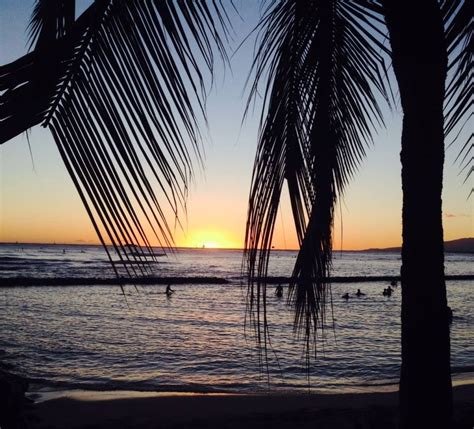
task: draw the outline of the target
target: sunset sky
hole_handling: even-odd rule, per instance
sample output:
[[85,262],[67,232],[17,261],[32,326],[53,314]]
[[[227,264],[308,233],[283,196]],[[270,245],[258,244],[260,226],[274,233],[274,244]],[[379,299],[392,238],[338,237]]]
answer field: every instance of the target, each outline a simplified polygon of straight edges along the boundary
[[[253,55],[253,44],[249,41],[233,57],[230,71],[219,66],[216,71],[216,81],[208,100],[209,137],[205,139],[205,169],[197,172],[188,203],[188,218],[183,218],[185,230],[176,229],[175,238],[177,246],[242,247],[243,243],[249,187],[257,137],[259,114],[258,105],[241,127],[247,92],[243,90]],[[0,147],[0,242],[16,242],[98,243],[97,238],[48,130],[36,126],[29,136],[31,156],[26,135],[20,135]],[[343,233],[342,245],[344,249],[398,246],[401,242],[401,188],[399,159],[401,122],[400,107],[386,113],[387,128],[379,131],[357,176],[347,191],[337,215],[335,226],[335,247],[341,249],[341,229]],[[454,146],[446,152],[444,195],[444,222],[445,240],[473,236],[473,198],[467,199],[472,183],[463,184],[465,173],[459,174],[459,166],[453,163],[460,146]],[[26,53],[27,39],[25,30],[34,4],[32,0],[3,0],[0,15],[0,64],[8,63]],[[256,2],[236,1],[243,20],[235,19],[234,49],[257,22],[259,11]],[[276,248],[291,249],[297,246],[288,205],[285,199],[282,203],[282,214],[278,219],[274,242]],[[78,2],[81,10],[89,3]]]

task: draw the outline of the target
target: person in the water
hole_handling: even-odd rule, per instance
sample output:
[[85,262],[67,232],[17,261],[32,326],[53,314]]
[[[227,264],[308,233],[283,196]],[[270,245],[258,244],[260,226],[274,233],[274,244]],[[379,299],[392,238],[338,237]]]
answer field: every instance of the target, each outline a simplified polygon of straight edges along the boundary
[[166,288],[166,292],[165,292],[168,297],[172,295],[175,291],[171,289],[171,284],[168,284]]
[[281,298],[283,295],[283,289],[282,285],[279,284],[276,288],[275,291],[275,295],[279,298]]
[[362,293],[360,289],[358,289],[356,294],[354,294],[358,297],[363,296],[365,296],[365,293]]
[[342,295],[342,298],[347,300],[348,298],[349,300],[349,294],[348,293],[344,293],[346,294]]

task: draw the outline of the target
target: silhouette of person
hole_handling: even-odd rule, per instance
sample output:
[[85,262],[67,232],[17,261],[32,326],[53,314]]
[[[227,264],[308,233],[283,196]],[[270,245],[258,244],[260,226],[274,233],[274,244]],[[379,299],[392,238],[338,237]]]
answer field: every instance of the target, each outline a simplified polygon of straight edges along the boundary
[[356,295],[357,297],[364,296],[365,296],[365,293],[362,293],[360,289],[358,289]]
[[275,295],[279,298],[281,298],[283,295],[283,288],[280,284],[276,287],[275,291]]
[[349,295],[350,294],[346,293],[342,296],[342,298],[347,300],[348,298],[349,300]]
[[385,296],[391,296],[393,290],[390,286],[386,289],[384,289],[383,294]]
[[175,291],[171,289],[171,284],[168,284],[166,288],[166,292],[165,292],[168,297],[172,295]]

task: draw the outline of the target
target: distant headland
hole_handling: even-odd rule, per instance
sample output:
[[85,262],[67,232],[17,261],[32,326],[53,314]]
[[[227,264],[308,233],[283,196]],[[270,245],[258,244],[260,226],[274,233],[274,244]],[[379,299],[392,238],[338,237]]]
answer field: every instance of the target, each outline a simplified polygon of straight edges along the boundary
[[[473,236],[468,238],[462,238],[454,240],[444,242],[444,248],[445,252],[452,253],[474,253],[474,240]],[[392,247],[388,248],[375,248],[365,249],[361,251],[368,252],[401,252],[401,247]]]

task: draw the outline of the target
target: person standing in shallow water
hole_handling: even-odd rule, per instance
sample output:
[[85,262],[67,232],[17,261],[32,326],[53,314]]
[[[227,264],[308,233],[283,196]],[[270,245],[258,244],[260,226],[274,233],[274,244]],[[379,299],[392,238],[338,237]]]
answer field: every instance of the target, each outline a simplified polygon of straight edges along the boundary
[[279,284],[276,288],[275,291],[275,295],[279,298],[281,298],[283,295],[283,289],[282,285]]
[[165,292],[168,297],[170,297],[175,291],[171,289],[171,284],[168,284],[166,288],[166,291]]

